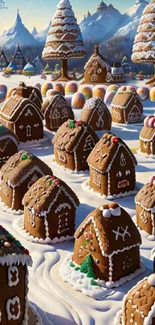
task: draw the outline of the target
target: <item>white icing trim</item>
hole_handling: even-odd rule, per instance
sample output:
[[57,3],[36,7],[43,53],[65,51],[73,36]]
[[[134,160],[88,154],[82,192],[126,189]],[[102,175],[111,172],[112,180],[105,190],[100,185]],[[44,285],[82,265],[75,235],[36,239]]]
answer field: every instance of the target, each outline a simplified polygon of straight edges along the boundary
[[150,154],[150,155],[141,151],[139,148],[137,151],[138,156],[139,155],[141,155],[147,158],[151,158],[155,159],[155,154]]
[[148,212],[151,212],[153,215],[155,212],[155,206],[154,204],[153,208],[148,208],[144,206],[138,201],[135,199],[135,203],[140,206],[145,210]]
[[14,254],[9,254],[2,256],[0,256],[0,265],[2,265],[2,266],[6,264],[8,266],[12,266],[18,264],[16,265],[22,264],[23,266],[27,265],[25,266],[32,266],[32,260],[30,255],[22,254],[18,254],[12,253]]
[[13,208],[13,211],[10,207],[6,206],[7,205],[3,202],[2,201],[0,196],[0,206],[3,211],[8,213],[12,215],[20,215],[24,213],[24,211],[22,210],[14,210]]
[[[8,286],[11,287],[16,286],[19,282],[19,272],[17,266],[10,266],[8,269]],[[16,272],[16,280],[14,281],[12,281],[12,276],[11,272],[14,273]]]
[[40,139],[36,140],[29,140],[25,142],[20,142],[19,146],[19,150],[21,148],[27,147],[30,147],[34,145],[38,145],[42,143],[47,141],[48,140],[49,140],[47,136],[45,134],[44,137]]
[[[7,316],[9,321],[12,319],[14,320],[18,320],[20,318],[21,312],[21,308],[20,301],[19,297],[15,296],[14,298],[10,299],[7,300],[6,305]],[[18,313],[17,315],[13,314],[11,314],[10,307],[12,305],[16,305],[14,304],[18,304]]]
[[20,178],[19,182],[14,185],[13,185],[8,178],[7,183],[8,186],[13,188],[13,189],[17,187],[26,180],[29,176],[35,172],[37,172],[41,174],[43,176],[44,174],[42,170],[36,165],[32,167],[28,172],[23,175],[24,176]]
[[81,185],[82,189],[86,192],[88,192],[100,198],[105,199],[113,200],[114,199],[124,197],[136,195],[139,190],[136,186],[135,189],[131,191],[117,194],[109,195],[108,193],[107,197],[105,194],[100,194],[102,193],[97,192],[92,188],[90,187],[89,183],[89,179],[85,180]]
[[49,237],[45,239],[40,238],[40,239],[31,235],[31,234],[24,229],[23,218],[24,217],[20,217],[16,219],[15,219],[12,224],[13,228],[21,235],[27,240],[31,242],[42,244],[46,244],[44,245],[50,244],[63,243],[61,242],[68,241],[74,239],[74,236],[68,236],[70,235],[65,236],[61,236],[60,238],[55,237],[54,239],[50,239]]
[[[0,132],[0,142],[4,140],[9,138],[10,139],[14,142],[17,147],[18,147],[19,143],[16,138],[12,135],[6,134],[7,135],[2,135]],[[5,149],[9,142],[9,139],[4,145],[3,149],[1,145],[0,146],[0,152],[4,152]]]
[[64,165],[60,165],[55,161],[55,157],[56,156],[52,155],[52,165],[53,165],[58,168],[65,172],[67,172],[69,174],[73,174],[82,176],[86,177],[85,176],[89,175],[89,171],[87,170],[82,171],[72,170],[63,166]]

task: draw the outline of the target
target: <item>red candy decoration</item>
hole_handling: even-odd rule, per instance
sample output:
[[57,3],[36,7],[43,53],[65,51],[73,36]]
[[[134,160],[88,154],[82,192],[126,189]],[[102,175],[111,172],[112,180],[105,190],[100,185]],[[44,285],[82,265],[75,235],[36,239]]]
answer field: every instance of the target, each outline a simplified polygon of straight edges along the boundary
[[25,249],[24,252],[24,254],[29,255],[29,250]]
[[114,137],[113,139],[113,143],[118,143],[119,142],[119,138],[118,137]]

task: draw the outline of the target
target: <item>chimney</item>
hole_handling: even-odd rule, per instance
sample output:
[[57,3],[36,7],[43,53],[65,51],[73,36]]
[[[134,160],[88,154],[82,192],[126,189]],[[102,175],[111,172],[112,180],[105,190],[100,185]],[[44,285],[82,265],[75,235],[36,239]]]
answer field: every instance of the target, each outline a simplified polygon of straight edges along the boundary
[[94,54],[99,54],[99,49],[98,45],[95,45],[94,50]]

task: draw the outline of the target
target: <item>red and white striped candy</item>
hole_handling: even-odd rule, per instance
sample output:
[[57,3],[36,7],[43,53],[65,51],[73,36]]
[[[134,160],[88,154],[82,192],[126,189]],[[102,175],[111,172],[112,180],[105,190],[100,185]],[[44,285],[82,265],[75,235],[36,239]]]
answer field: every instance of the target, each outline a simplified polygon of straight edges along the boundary
[[155,176],[151,176],[149,179],[149,183],[152,185],[155,185]]
[[151,115],[151,116],[146,117],[144,121],[144,126],[147,127],[155,128],[155,116]]

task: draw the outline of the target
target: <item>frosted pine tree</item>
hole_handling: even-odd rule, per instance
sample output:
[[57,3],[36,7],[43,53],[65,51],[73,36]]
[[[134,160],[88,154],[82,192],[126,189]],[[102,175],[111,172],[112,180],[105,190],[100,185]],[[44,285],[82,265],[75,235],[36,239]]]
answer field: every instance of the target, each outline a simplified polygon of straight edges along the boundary
[[[155,0],[151,0],[151,1],[145,8],[141,17],[137,32],[135,39],[133,48],[132,61],[136,63],[140,63],[138,62],[145,63],[153,63],[154,67],[155,65]],[[154,85],[155,85],[155,74],[154,77],[147,83]]]
[[44,50],[42,55],[44,59],[57,59],[57,58],[61,59],[61,75],[59,79],[64,81],[68,80],[67,69],[67,60],[70,58],[79,58],[85,56],[85,49],[80,29],[78,25],[71,6],[69,0],[60,0],[58,5],[57,10],[53,18],[51,27],[48,34]]

